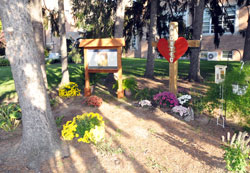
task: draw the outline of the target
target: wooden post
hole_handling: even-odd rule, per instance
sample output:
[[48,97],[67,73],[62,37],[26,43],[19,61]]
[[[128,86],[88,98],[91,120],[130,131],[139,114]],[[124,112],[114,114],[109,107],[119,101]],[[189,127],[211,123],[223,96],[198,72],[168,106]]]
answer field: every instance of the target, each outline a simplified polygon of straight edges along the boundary
[[90,96],[91,94],[90,83],[89,78],[88,65],[87,60],[88,62],[87,57],[87,49],[84,49],[84,59],[85,73],[85,85],[84,92],[84,96]]
[[175,49],[174,44],[175,42],[178,38],[178,23],[176,22],[172,22],[170,23],[169,32],[169,39],[170,55],[169,72],[169,89],[171,93],[177,94],[177,85],[178,63],[177,61],[173,62],[174,58]]
[[[170,33],[169,36],[170,36],[168,42],[169,42],[170,54],[169,72],[169,89],[171,93],[177,94],[177,90],[178,66],[178,62],[176,61],[173,63],[174,56],[175,50],[174,44],[175,42],[178,38],[178,23],[176,22],[171,22],[169,28],[170,31],[168,32]],[[200,40],[187,40],[188,44],[188,47],[200,47]],[[157,47],[158,42],[152,42],[152,46],[155,47]]]
[[122,51],[122,47],[118,47],[117,49],[118,63],[118,84],[117,97],[119,98],[123,98],[124,96],[124,92],[122,86],[122,65],[121,61]]

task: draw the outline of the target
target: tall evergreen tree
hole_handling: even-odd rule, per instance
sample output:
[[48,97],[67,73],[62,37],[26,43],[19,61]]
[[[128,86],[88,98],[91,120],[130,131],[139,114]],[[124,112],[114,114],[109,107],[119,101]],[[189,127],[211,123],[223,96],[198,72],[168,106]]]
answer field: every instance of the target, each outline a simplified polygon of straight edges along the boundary
[[104,0],[106,1],[100,0],[72,0],[72,4],[73,6],[72,8],[74,17],[77,19],[77,27],[83,30],[86,38],[103,38],[112,37],[114,34],[114,25],[115,17],[116,1],[110,0]]

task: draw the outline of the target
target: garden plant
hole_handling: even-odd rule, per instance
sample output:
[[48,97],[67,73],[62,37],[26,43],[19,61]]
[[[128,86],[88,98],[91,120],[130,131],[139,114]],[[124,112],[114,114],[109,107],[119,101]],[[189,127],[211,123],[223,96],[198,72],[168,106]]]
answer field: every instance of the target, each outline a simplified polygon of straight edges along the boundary
[[176,95],[170,92],[165,91],[160,93],[159,93],[153,96],[155,97],[153,98],[156,103],[161,107],[165,107],[172,108],[179,105],[179,102],[177,98],[176,99]]
[[74,138],[78,138],[78,142],[90,143],[91,142],[95,144],[104,140],[105,134],[104,123],[102,115],[101,117],[98,113],[94,113],[90,112],[92,113],[85,113],[81,115],[76,115],[78,116],[74,117],[72,121],[68,121],[63,125],[63,129],[61,132],[62,136],[64,140],[73,140]]
[[246,167],[249,163],[250,146],[249,145],[250,140],[249,136],[247,132],[240,132],[237,134],[235,133],[232,137],[231,139],[230,137],[230,133],[227,134],[227,141],[225,141],[225,137],[223,136],[222,135],[223,147],[221,147],[225,150],[224,157],[225,162],[226,160],[226,169],[229,171],[242,173],[246,172]]
[[80,89],[79,89],[77,84],[73,82],[71,82],[67,84],[60,87],[59,90],[59,96],[62,97],[69,97],[76,96],[80,96]]
[[4,131],[9,132],[13,131],[17,128],[21,121],[21,109],[19,105],[14,103],[9,103],[11,104],[4,104],[0,105],[0,129],[1,127]]
[[100,107],[101,106],[103,101],[102,98],[101,98],[97,96],[93,95],[91,96],[86,98],[84,102],[85,103],[89,106],[98,107]]

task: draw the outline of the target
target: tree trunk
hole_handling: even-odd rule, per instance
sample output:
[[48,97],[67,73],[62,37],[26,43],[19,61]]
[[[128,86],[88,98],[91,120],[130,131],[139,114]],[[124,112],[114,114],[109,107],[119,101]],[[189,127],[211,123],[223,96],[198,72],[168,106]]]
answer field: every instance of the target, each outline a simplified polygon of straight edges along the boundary
[[[15,84],[15,86],[19,99],[19,103],[22,110],[22,123],[23,127],[22,132],[22,139],[16,150],[12,150],[9,158],[13,157],[20,161],[28,163],[31,167],[35,168],[38,164],[56,151],[60,146],[59,137],[57,133],[55,122],[53,117],[41,70],[40,66],[39,53],[34,37],[31,20],[29,15],[29,11],[27,5],[27,1],[21,0],[0,0],[0,17],[3,23],[3,28],[7,44],[6,45],[6,53],[11,65],[11,69]],[[7,155],[3,156],[7,158]]]
[[155,37],[157,33],[156,27],[157,23],[157,8],[158,0],[151,0],[150,15],[149,35],[148,42],[148,48],[147,59],[146,70],[144,76],[147,78],[154,78],[154,67],[155,51],[152,46],[152,41],[155,41]]
[[[123,37],[124,21],[125,9],[128,2],[128,0],[118,0],[117,3],[116,13],[115,20],[114,34],[114,38],[121,38]],[[109,84],[115,83],[114,73],[113,75],[113,73],[109,73],[106,79],[105,80],[106,85],[111,85]]]
[[244,48],[243,61],[250,61],[250,48],[249,50],[250,46],[250,16],[248,16],[248,25],[246,30],[246,34]]
[[117,38],[121,38],[123,37],[124,21],[125,9],[128,2],[128,0],[118,0],[117,3],[116,15],[115,24],[115,28],[114,37]]
[[[203,21],[203,14],[205,6],[205,0],[197,0],[197,1],[194,6],[194,13],[192,21],[193,29],[192,39],[195,40],[201,40]],[[203,80],[202,76],[200,74],[200,60],[199,56],[200,50],[201,48],[199,47],[197,48],[190,48],[191,50],[190,62],[189,73],[189,80],[193,80],[198,82],[202,82]]]
[[65,21],[64,4],[64,0],[58,0],[59,16],[59,23],[60,41],[60,52],[61,56],[62,70],[62,78],[60,86],[61,85],[66,84],[70,82],[69,77],[68,66],[67,55],[67,51],[66,34]]
[[44,41],[43,34],[44,36],[43,27],[42,10],[41,0],[31,0],[30,3],[29,7],[30,9],[30,13],[33,29],[36,43],[38,48],[40,64],[46,88],[48,89],[48,85],[46,71],[45,63],[44,48]]

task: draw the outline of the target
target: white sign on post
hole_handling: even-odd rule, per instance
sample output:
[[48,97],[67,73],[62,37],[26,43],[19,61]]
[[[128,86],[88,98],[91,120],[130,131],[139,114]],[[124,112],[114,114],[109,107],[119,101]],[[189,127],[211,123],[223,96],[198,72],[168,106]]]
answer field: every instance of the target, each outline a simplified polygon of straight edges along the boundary
[[215,65],[215,83],[218,84],[224,81],[225,80],[226,70],[227,66],[223,65]]

